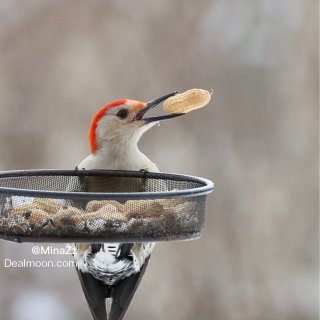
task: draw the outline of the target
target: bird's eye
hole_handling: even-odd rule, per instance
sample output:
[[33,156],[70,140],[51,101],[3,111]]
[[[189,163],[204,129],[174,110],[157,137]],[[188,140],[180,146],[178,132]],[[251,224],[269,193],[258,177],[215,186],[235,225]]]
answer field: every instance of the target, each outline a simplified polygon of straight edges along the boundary
[[122,109],[120,110],[116,113],[116,116],[121,119],[126,119],[128,115],[128,110],[126,109]]

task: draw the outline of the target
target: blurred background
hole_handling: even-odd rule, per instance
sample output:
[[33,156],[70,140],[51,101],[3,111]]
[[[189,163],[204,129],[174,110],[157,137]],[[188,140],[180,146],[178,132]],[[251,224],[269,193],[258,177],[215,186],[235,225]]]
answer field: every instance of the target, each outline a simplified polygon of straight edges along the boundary
[[[318,29],[318,1],[285,0],[195,1],[114,1],[1,0],[0,8],[0,170],[35,168],[74,168],[88,153],[87,133],[92,115],[109,101],[126,98],[146,101],[175,90],[183,91],[193,88],[213,89],[212,103],[206,108],[167,122],[146,133],[139,146],[163,171],[202,176],[215,181],[215,191],[209,198],[206,228],[200,241],[160,243],[155,249],[151,263],[126,317],[130,319],[219,320],[318,319]],[[90,320],[90,315],[76,273],[72,268],[57,269],[53,268],[4,268],[4,259],[35,259],[31,252],[32,244],[17,244],[0,241],[0,320]],[[35,258],[44,260],[71,259],[55,255]]]

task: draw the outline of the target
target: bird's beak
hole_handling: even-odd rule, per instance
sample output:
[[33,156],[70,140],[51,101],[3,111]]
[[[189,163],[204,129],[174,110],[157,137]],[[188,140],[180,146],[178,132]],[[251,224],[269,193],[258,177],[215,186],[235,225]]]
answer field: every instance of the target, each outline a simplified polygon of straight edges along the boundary
[[168,119],[183,115],[185,113],[173,114],[165,115],[161,116],[151,117],[143,118],[143,117],[147,112],[155,107],[159,104],[167,99],[172,96],[176,95],[179,92],[175,92],[162,96],[147,103],[145,107],[136,114],[135,120],[143,120],[147,122],[147,123],[157,121]]

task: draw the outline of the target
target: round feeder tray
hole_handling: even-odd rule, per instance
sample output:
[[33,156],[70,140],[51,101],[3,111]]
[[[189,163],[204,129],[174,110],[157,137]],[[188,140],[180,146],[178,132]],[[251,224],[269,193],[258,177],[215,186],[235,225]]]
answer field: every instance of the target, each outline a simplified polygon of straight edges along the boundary
[[141,171],[87,170],[30,170],[28,171],[13,171],[0,173],[0,238],[18,242],[138,242],[193,239],[199,238],[204,224],[206,207],[206,197],[213,189],[213,183],[206,179],[182,175]]

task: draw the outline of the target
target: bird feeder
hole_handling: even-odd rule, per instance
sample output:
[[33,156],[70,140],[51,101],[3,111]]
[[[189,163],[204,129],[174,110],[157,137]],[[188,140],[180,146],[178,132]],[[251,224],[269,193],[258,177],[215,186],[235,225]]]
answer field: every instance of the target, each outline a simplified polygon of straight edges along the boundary
[[200,237],[205,219],[207,196],[213,189],[213,183],[206,179],[191,176],[163,173],[155,173],[144,171],[84,170],[30,170],[26,171],[13,171],[0,173],[0,238],[17,242],[86,242],[90,243],[103,242],[153,242],[160,241],[196,239]]

